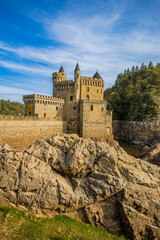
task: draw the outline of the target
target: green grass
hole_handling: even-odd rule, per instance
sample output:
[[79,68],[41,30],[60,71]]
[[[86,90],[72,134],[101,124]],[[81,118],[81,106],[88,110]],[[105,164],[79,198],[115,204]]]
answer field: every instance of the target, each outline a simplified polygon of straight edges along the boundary
[[91,225],[77,221],[66,216],[62,216],[58,215],[52,219],[42,218],[38,218],[31,215],[27,212],[23,212],[11,207],[5,207],[0,205],[0,240],[6,239],[19,240],[23,239],[23,240],[27,239],[32,240],[39,240],[37,239],[45,240],[49,239],[50,240],[128,240],[124,236],[112,234],[102,229],[97,228]]
[[69,147],[72,148],[76,143],[77,142],[68,142]]
[[94,151],[90,151],[90,155],[94,155]]

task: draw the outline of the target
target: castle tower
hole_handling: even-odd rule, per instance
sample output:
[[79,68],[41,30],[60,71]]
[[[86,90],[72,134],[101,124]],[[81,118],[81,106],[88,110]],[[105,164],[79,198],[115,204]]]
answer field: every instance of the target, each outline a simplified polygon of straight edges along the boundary
[[59,72],[57,72],[59,73],[55,72],[52,74],[53,88],[53,96],[55,96],[55,88],[54,88],[56,84],[56,83],[66,81],[66,74],[64,72],[63,66],[61,66]]
[[74,75],[75,89],[75,100],[79,100],[80,98],[80,69],[78,63],[77,64],[75,68]]

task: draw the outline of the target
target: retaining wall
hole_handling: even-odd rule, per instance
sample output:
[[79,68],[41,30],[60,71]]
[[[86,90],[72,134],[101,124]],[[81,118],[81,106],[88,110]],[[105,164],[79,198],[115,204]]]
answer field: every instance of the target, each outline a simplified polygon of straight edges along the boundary
[[7,117],[0,117],[0,144],[7,143],[12,147],[21,150],[23,150],[38,139],[45,137],[50,137],[54,134],[59,133],[66,132],[66,121],[64,121],[57,119],[47,119],[27,118],[22,117],[10,118],[9,120],[9,116],[5,116]]
[[160,142],[160,122],[158,121],[152,122],[148,122],[128,121],[113,121],[113,134],[115,139],[118,140],[122,140],[128,142],[137,144],[142,145],[150,145],[154,143]]

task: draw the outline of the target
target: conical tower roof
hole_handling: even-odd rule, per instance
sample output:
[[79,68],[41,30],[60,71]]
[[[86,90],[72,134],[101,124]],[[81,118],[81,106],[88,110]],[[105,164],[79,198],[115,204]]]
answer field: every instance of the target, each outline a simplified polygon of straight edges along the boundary
[[80,69],[78,64],[77,62],[75,69],[75,71],[80,71]]
[[94,78],[102,79],[102,78],[98,72],[96,72],[93,77]]
[[64,72],[64,70],[62,66],[61,65],[59,72]]

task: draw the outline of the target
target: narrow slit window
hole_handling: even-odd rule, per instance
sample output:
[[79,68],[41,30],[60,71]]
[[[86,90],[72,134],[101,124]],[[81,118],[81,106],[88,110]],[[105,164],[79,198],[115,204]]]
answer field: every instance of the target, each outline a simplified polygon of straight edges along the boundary
[[70,101],[73,101],[73,95],[70,96]]

